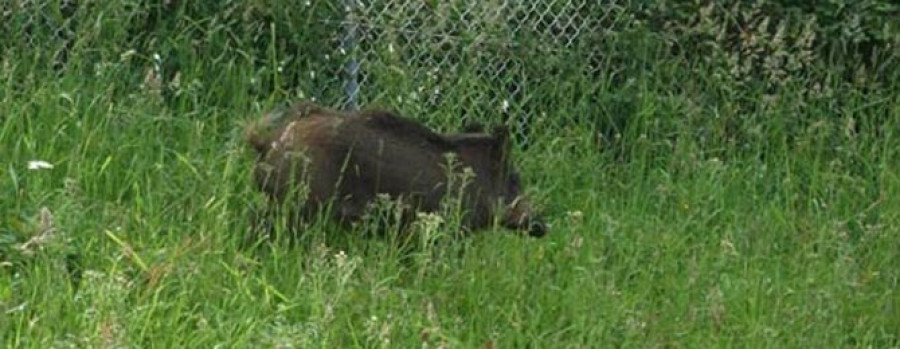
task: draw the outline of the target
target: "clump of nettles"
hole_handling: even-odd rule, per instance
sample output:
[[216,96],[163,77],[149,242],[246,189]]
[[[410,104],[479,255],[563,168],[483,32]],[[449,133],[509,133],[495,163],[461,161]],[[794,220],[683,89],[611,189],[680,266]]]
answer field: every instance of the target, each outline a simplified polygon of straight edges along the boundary
[[395,239],[402,238],[403,223],[404,219],[411,207],[409,204],[400,199],[392,198],[389,194],[377,194],[373,201],[367,206],[362,217],[361,223],[361,227],[365,233],[370,234],[388,233],[388,236]]
[[15,274],[23,270],[27,270],[29,265],[39,264],[49,266],[59,277],[54,280],[62,282],[69,282],[76,287],[81,283],[81,271],[79,255],[72,239],[67,232],[60,228],[53,212],[47,207],[41,207],[38,213],[32,219],[19,219],[15,217],[8,222],[8,233],[0,234],[0,272],[11,270]]
[[368,205],[361,221],[355,226],[366,234],[385,235],[385,236],[401,255],[403,259],[412,257],[423,271],[437,259],[450,252],[444,250],[454,246],[452,238],[464,233],[462,226],[466,214],[471,214],[465,210],[466,188],[474,179],[473,169],[461,166],[454,154],[446,154],[446,169],[449,180],[445,183],[447,192],[439,209],[434,212],[415,211],[409,204],[402,199],[394,198],[384,194],[377,195],[374,201]]
[[639,14],[667,44],[674,51],[709,63],[718,82],[734,82],[742,86],[760,80],[770,89],[789,85],[798,81],[806,86],[814,96],[822,94],[826,87],[819,81],[809,78],[819,72],[814,69],[814,64],[829,59],[862,63],[849,68],[858,71],[844,72],[837,77],[852,77],[857,80],[870,76],[867,72],[878,61],[877,56],[890,52],[900,43],[900,28],[894,19],[900,7],[887,0],[869,0],[822,2],[810,5],[799,2],[780,0],[763,0],[749,1],[728,0],[704,2],[679,2],[657,1],[642,7]]
[[33,256],[38,252],[44,250],[44,248],[54,243],[57,238],[57,230],[54,223],[53,215],[48,208],[42,207],[34,226],[33,233],[27,240],[15,246],[23,256],[29,257]]
[[456,154],[448,153],[445,156],[445,170],[448,174],[447,189],[447,194],[444,198],[439,213],[451,227],[457,227],[461,226],[464,219],[464,215],[470,213],[464,211],[466,196],[466,189],[472,182],[475,176],[472,167],[464,167]]
[[684,45],[687,38],[693,41],[703,60],[717,68],[712,75],[719,81],[732,81],[742,86],[755,81],[763,81],[769,88],[785,86],[796,81],[808,71],[817,58],[814,46],[818,26],[817,17],[813,15],[775,17],[769,15],[766,1],[736,2],[728,6],[713,1],[684,18],[671,19],[664,22],[664,32],[672,33],[670,45]]
[[14,263],[32,259],[42,255],[50,257],[54,260],[69,256],[72,252],[70,248],[71,238],[64,232],[60,230],[50,209],[42,206],[35,218],[29,221],[13,220],[12,229],[16,231],[20,236],[7,239],[13,241],[12,248],[3,248],[9,250],[6,256],[10,260],[0,260],[0,265],[11,268]]

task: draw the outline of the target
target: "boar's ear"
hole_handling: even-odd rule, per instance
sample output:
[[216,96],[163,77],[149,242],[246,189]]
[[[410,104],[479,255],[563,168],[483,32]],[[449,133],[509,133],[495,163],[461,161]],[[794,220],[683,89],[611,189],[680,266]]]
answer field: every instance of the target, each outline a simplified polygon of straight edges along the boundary
[[495,126],[492,131],[492,134],[500,148],[505,152],[509,146],[509,129],[505,126]]
[[465,133],[478,133],[483,132],[484,128],[484,127],[481,123],[473,121],[466,121],[463,125],[462,131]]
[[450,143],[459,150],[463,152],[472,152],[472,154],[478,154],[486,156],[493,156],[493,155],[500,144],[494,136],[480,133],[460,133],[450,135],[445,138]]

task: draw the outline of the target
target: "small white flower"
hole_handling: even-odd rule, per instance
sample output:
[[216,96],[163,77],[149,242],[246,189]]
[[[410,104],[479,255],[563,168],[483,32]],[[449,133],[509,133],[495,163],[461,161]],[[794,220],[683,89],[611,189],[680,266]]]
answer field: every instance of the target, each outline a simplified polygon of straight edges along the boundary
[[567,216],[567,220],[568,219],[570,224],[578,224],[582,222],[583,218],[583,212],[581,211],[575,210],[577,211],[570,211],[566,212]]
[[136,50],[132,49],[129,49],[120,55],[120,60],[124,60],[123,61],[133,56],[137,53]]
[[171,87],[177,90],[180,88],[180,72],[176,72],[175,76],[173,77],[171,82],[169,83]]
[[347,256],[343,250],[342,250],[335,254],[335,258],[337,266],[342,268],[343,267],[348,264],[347,263]]
[[11,308],[7,310],[6,310],[5,314],[12,314],[18,312],[23,312],[26,308],[28,303],[27,302],[23,302],[17,306]]
[[389,53],[394,53],[395,51],[394,52],[394,47],[392,43],[389,43],[388,48]]
[[48,162],[41,160],[33,160],[28,162],[28,169],[31,170],[36,170],[51,169],[55,166]]
[[508,110],[509,106],[509,104],[507,100],[503,100],[501,104],[501,107],[502,111],[506,112]]

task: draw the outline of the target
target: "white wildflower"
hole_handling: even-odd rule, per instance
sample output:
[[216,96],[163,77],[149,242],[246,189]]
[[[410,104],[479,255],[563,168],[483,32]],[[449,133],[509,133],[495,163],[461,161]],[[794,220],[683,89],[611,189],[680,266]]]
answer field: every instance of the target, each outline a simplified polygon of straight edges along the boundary
[[125,60],[133,56],[137,53],[136,50],[132,49],[129,49],[120,55],[120,60],[124,61]]
[[337,267],[342,269],[346,267],[348,267],[348,262],[349,262],[347,254],[342,250],[339,251],[339,252],[334,255],[335,262]]
[[54,168],[54,165],[46,161],[40,160],[33,160],[28,162],[28,169],[31,170],[37,170],[50,169]]

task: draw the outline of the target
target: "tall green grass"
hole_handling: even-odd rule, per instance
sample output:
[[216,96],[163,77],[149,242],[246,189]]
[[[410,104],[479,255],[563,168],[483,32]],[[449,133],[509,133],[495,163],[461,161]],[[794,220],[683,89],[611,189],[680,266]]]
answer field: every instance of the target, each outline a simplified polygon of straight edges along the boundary
[[[830,97],[813,96],[803,83],[771,91],[727,85],[689,57],[668,55],[649,33],[637,33],[607,44],[613,58],[594,76],[572,68],[553,78],[528,81],[530,102],[510,107],[540,111],[515,157],[534,199],[544,207],[553,229],[545,239],[530,239],[498,228],[417,250],[410,262],[388,241],[314,221],[303,244],[277,240],[256,249],[243,246],[253,211],[262,201],[248,177],[254,156],[242,141],[241,126],[274,104],[302,93],[326,99],[340,89],[326,79],[284,88],[277,67],[288,56],[277,37],[289,34],[314,44],[317,32],[264,30],[229,31],[230,14],[169,29],[152,50],[132,47],[132,38],[121,27],[136,10],[116,4],[79,10],[74,31],[80,38],[62,71],[53,71],[52,56],[61,44],[50,36],[31,42],[10,40],[0,76],[0,341],[10,347],[124,346],[405,347],[594,347],[601,346],[894,347],[900,344],[900,297],[897,292],[900,243],[900,162],[898,158],[899,86],[852,83],[826,76]],[[490,82],[462,66],[455,81],[434,82],[443,92],[443,103],[430,109],[406,98],[419,80],[373,62],[368,78],[380,88],[365,97],[373,104],[391,105],[437,129],[458,127],[461,106],[493,91]],[[481,100],[479,118],[495,121],[496,107]],[[53,169],[28,170],[30,160],[48,161]],[[817,61],[823,75],[837,62]],[[160,72],[147,75],[156,65],[153,53],[160,54]],[[451,234],[447,229],[426,227],[431,234]]]

